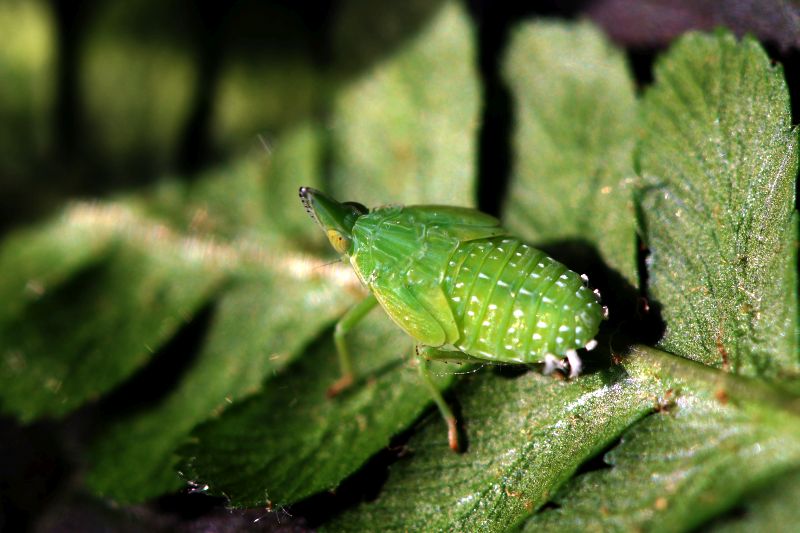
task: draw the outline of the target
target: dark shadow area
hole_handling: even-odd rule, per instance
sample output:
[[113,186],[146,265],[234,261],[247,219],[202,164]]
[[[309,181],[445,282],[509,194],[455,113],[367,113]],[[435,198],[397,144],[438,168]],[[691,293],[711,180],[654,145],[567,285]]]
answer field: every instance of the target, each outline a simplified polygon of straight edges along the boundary
[[218,99],[218,93],[221,71],[226,50],[227,41],[223,35],[228,17],[235,2],[220,2],[200,1],[195,3],[196,22],[192,27],[192,48],[195,53],[194,62],[197,66],[198,72],[189,114],[183,126],[177,150],[177,172],[191,177],[210,161],[216,159],[210,138],[214,104]]
[[[459,448],[457,453],[468,453],[470,446],[470,435],[463,424],[464,419],[462,406],[459,400],[458,392],[456,388],[451,388],[444,396],[446,401],[457,421],[457,432]],[[433,415],[441,427],[443,433],[447,433],[447,427],[438,409],[435,409]]]
[[186,493],[172,496],[154,501],[146,505],[124,506],[115,506],[81,495],[57,499],[36,522],[37,532],[88,532],[140,533],[145,530],[153,533],[240,532],[309,532],[307,522],[301,517],[292,517],[285,510],[247,509],[228,509],[222,500],[196,493],[192,494]]
[[549,500],[542,505],[534,514],[538,514],[543,513],[549,511],[560,509],[561,505],[551,500]]
[[56,85],[53,120],[55,136],[59,141],[55,144],[57,159],[68,163],[81,156],[81,151],[83,106],[79,79],[81,62],[80,54],[83,29],[89,21],[96,6],[97,1],[77,2],[66,0],[51,0],[56,38],[56,51],[58,55],[55,62],[56,72]]
[[96,412],[96,416],[106,420],[110,417],[123,417],[154,407],[178,385],[185,374],[191,370],[199,355],[214,313],[214,304],[207,304],[176,332],[171,339],[154,354],[150,361],[92,407]]
[[[662,305],[657,301],[649,298],[647,291],[649,284],[649,272],[647,266],[647,260],[650,253],[646,243],[648,232],[647,220],[642,209],[642,203],[644,196],[658,187],[645,187],[637,190],[634,196],[635,215],[639,232],[637,236],[637,262],[639,290],[637,304],[637,313],[644,316],[654,317],[643,323],[642,328],[645,335],[641,341],[636,337],[631,338],[652,346],[662,338],[666,325],[661,314]],[[635,166],[639,168],[638,153],[634,162]]]
[[502,58],[508,42],[508,34],[513,17],[495,3],[474,1],[469,4],[477,27],[478,47],[478,68],[483,84],[483,106],[481,114],[481,125],[477,141],[478,159],[478,168],[477,205],[480,210],[499,217],[508,181],[511,164],[511,96],[502,76]]
[[527,365],[519,364],[515,365],[505,364],[507,365],[500,364],[498,365],[492,365],[491,370],[493,374],[499,377],[499,378],[513,380],[529,372],[534,365]]
[[62,486],[68,468],[61,441],[56,438],[52,422],[41,422],[25,426],[10,418],[2,417],[0,421],[0,500],[0,531],[16,532],[27,531],[41,513],[43,509],[49,505],[56,491]]
[[658,54],[659,50],[652,48],[632,48],[627,50],[627,56],[628,64],[637,86],[639,94],[653,82],[653,67],[655,59]]
[[188,521],[195,520],[200,517],[217,509],[224,508],[227,502],[226,498],[211,496],[198,492],[187,491],[181,493],[166,495],[154,501],[154,507],[157,512],[178,517],[182,521]]
[[582,463],[574,473],[573,477],[577,477],[591,472],[609,469],[614,466],[605,461],[605,455],[620,444],[622,437],[620,437],[611,442],[599,452]]
[[[389,469],[392,465],[413,453],[407,448],[407,443],[418,429],[423,420],[439,414],[431,412],[436,408],[427,410],[405,431],[393,437],[388,447],[382,449],[353,474],[343,481],[336,489],[318,494],[290,506],[286,510],[289,515],[306,517],[311,528],[316,528],[348,509],[352,508],[361,503],[373,501],[377,498],[389,475]],[[453,398],[447,398],[449,403]]]
[[647,293],[649,285],[649,272],[647,266],[647,259],[650,253],[641,237],[637,237],[637,263],[639,278],[639,288],[636,309],[636,315],[641,321],[641,338],[634,339],[643,343],[653,345],[659,341],[663,336],[666,326],[661,313],[662,305],[656,300],[650,299]]
[[[770,58],[777,63],[779,63],[785,77],[788,88],[790,101],[795,102],[800,101],[800,50],[796,49],[782,49],[768,42],[763,44]],[[792,124],[796,126],[800,123],[800,106],[792,105],[791,108],[792,120]]]

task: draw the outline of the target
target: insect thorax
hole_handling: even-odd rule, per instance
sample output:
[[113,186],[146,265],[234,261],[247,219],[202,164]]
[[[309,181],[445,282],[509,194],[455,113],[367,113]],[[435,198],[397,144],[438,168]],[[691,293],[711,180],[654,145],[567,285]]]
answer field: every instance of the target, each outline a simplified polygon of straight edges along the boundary
[[379,278],[389,278],[398,283],[416,283],[441,284],[448,260],[459,244],[458,238],[449,234],[437,224],[431,224],[416,214],[413,209],[392,206],[373,211],[359,219],[353,230],[354,251],[351,257],[351,264],[367,287]]

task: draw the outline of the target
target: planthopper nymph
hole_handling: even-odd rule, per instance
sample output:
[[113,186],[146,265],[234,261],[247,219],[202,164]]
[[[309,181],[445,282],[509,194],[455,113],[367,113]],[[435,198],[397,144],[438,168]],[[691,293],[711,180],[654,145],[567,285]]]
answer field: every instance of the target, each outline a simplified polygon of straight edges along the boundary
[[392,320],[415,340],[420,373],[447,424],[450,448],[459,450],[455,417],[431,380],[427,363],[431,360],[490,362],[500,364],[545,363],[545,372],[569,367],[571,378],[580,374],[581,364],[577,349],[594,349],[594,337],[608,311],[599,304],[599,293],[586,288],[587,278],[572,271],[540,251],[509,235],[494,217],[469,208],[442,206],[385,206],[370,210],[356,202],[339,202],[317,190],[302,186],[298,192],[306,210],[325,232],[334,250],[346,258],[370,294],[346,313],[337,324],[334,335],[342,376],[329,390],[331,397],[351,385],[355,379],[344,335],[378,303]]

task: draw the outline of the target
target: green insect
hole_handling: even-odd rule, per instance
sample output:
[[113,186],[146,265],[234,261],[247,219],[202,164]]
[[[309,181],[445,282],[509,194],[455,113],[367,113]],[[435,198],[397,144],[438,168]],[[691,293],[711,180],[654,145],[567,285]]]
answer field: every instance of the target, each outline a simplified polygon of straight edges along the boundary
[[601,320],[607,316],[607,309],[599,304],[599,292],[587,289],[587,280],[541,252],[509,235],[496,218],[472,209],[446,206],[385,206],[370,210],[355,202],[340,203],[316,189],[301,186],[299,194],[305,208],[324,231],[335,251],[347,258],[370,295],[347,312],[336,325],[334,337],[343,376],[328,389],[331,397],[351,385],[354,379],[351,360],[344,337],[378,302],[392,320],[416,341],[420,373],[447,424],[450,448],[459,450],[455,418],[430,377],[427,361],[436,360],[516,364],[545,363],[545,373],[567,366],[559,358],[567,357],[571,378],[580,374],[581,362],[576,349],[593,349]]

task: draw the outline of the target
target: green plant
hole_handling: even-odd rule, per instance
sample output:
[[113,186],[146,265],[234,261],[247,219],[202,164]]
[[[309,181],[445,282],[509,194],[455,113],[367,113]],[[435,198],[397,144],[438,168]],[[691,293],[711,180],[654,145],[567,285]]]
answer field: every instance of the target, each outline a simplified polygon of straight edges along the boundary
[[[658,63],[653,86],[637,99],[622,56],[588,24],[534,23],[517,28],[503,69],[515,102],[514,167],[502,215],[506,225],[535,244],[574,242],[596,252],[621,300],[641,284],[664,319],[666,332],[654,347],[627,342],[619,331],[636,331],[637,323],[616,324],[583,377],[566,383],[531,372],[509,378],[487,369],[458,379],[442,368],[436,382],[454,388],[469,439],[465,454],[450,453],[423,385],[404,361],[411,341],[378,312],[352,334],[358,372],[374,379],[332,401],[324,393],[339,373],[329,327],[361,292],[343,265],[324,265],[332,258],[296,200],[297,185],[317,186],[371,206],[385,202],[469,204],[474,200],[479,93],[469,21],[460,9],[449,4],[411,41],[362,78],[349,81],[334,98],[332,131],[313,121],[283,133],[269,158],[259,154],[207,174],[193,185],[166,183],[143,194],[100,203],[74,203],[49,223],[11,235],[0,248],[0,346],[0,406],[25,421],[62,416],[116,388],[203,308],[214,310],[200,352],[167,395],[107,424],[93,445],[85,483],[97,494],[123,503],[140,501],[183,488],[188,480],[226,498],[230,506],[283,507],[339,485],[401,432],[412,429],[405,456],[396,460],[376,498],[345,510],[324,525],[333,530],[401,530],[612,529],[685,530],[702,525],[716,529],[784,529],[797,521],[800,420],[797,279],[797,216],[794,205],[797,148],[783,75],[751,37],[738,41],[728,33],[684,36]],[[332,176],[321,176],[322,145],[332,140]],[[637,268],[637,228],[649,251],[644,272]],[[725,513],[738,505],[747,510],[742,519]],[[620,304],[616,311],[634,321],[636,313]]]

